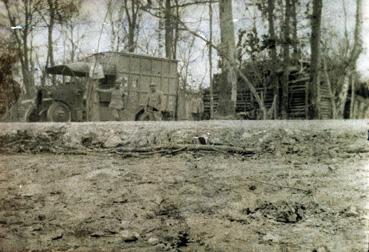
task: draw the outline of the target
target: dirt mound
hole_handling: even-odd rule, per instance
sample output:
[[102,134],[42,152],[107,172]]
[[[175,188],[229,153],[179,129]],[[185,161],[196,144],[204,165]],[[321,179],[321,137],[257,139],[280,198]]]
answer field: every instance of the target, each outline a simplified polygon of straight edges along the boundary
[[[292,154],[299,155],[321,156],[323,155],[333,157],[340,152],[369,152],[369,148],[366,144],[366,130],[338,130],[334,128],[325,128],[312,131],[302,122],[294,127],[273,127],[269,129],[247,128],[248,123],[238,126],[227,127],[222,124],[217,126],[217,122],[212,122],[207,125],[201,125],[193,124],[194,128],[180,122],[174,128],[172,124],[162,124],[154,125],[153,123],[134,125],[128,123],[82,124],[30,124],[28,129],[24,124],[19,127],[9,128],[0,133],[0,147],[2,151],[13,152],[47,152],[58,153],[69,152],[73,150],[86,151],[110,150],[115,153],[117,148],[130,148],[130,150],[149,147],[160,147],[164,149],[179,145],[206,145],[215,147],[222,146],[253,150],[253,152],[260,154],[270,154],[281,156]],[[351,143],[355,143],[356,150],[348,148]],[[359,140],[360,146],[356,144]],[[181,127],[182,123],[186,127]]]
[[5,151],[14,152],[28,152],[32,153],[49,152],[55,152],[59,149],[65,148],[64,143],[63,145],[62,137],[65,133],[65,129],[60,129],[56,130],[48,130],[44,132],[40,132],[39,134],[33,134],[32,132],[25,130],[17,130],[15,134],[11,134],[0,136],[1,150]]

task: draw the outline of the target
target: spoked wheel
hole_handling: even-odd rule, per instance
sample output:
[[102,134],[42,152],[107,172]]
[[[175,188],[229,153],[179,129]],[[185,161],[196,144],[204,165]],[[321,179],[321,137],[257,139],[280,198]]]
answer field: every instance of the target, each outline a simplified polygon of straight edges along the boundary
[[50,106],[47,111],[47,119],[48,121],[57,122],[67,122],[71,121],[71,111],[69,107],[65,104],[61,102],[53,102]]

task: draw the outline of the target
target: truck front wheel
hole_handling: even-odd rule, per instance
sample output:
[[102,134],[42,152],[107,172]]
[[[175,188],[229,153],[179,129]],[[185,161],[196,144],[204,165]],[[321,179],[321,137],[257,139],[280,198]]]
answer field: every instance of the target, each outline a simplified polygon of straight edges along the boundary
[[50,106],[47,111],[47,119],[48,121],[57,122],[67,122],[71,121],[71,111],[68,105],[65,104],[61,102],[53,102]]

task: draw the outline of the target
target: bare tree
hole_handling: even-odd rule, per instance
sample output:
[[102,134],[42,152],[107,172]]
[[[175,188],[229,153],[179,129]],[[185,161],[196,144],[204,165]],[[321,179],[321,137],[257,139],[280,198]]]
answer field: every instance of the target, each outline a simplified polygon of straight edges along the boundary
[[362,23],[362,0],[356,0],[356,16],[353,47],[348,56],[345,60],[345,66],[343,70],[343,75],[341,89],[338,95],[337,100],[337,109],[338,117],[342,118],[344,113],[345,106],[347,98],[350,82],[351,77],[355,70],[357,61],[362,51],[362,43],[360,35],[361,35]]
[[289,100],[288,91],[289,76],[290,58],[290,26],[291,4],[291,0],[285,0],[285,17],[283,25],[283,68],[282,89],[282,111],[281,111],[283,119],[287,119],[288,115],[288,98]]
[[[79,56],[81,52],[81,44],[87,33],[86,29],[83,28],[89,23],[87,15],[82,15],[77,11],[70,14],[73,14],[61,23],[61,33],[62,31],[64,41],[63,42],[64,51],[63,52],[63,62],[71,61],[72,62],[79,59]],[[78,10],[81,3],[81,1],[77,4]],[[68,53],[68,58],[67,56]]]
[[297,18],[298,13],[297,9],[299,2],[299,0],[291,0],[291,9],[292,29],[292,33],[291,31],[292,38],[291,40],[293,49],[292,60],[295,62],[293,63],[297,63],[301,55],[301,51],[299,47],[298,30],[298,16]]
[[221,40],[220,55],[221,59],[222,79],[221,84],[219,87],[219,102],[217,112],[221,116],[226,116],[234,114],[237,100],[237,78],[235,70],[231,65],[236,62],[235,55],[235,45],[234,26],[233,22],[232,1],[228,0],[219,0],[219,10],[220,26]]
[[124,4],[122,4],[121,0],[105,0],[105,2],[107,10],[107,19],[110,25],[110,50],[113,51],[119,51],[122,38],[126,35],[125,33],[125,29],[121,29],[121,26],[125,17],[124,8]]
[[208,44],[208,50],[209,70],[209,76],[210,88],[209,86],[210,94],[210,119],[213,119],[214,117],[214,99],[213,80],[213,72],[212,53],[212,48],[211,44],[213,43],[213,10],[212,1],[209,1],[209,40],[210,44]]
[[12,42],[8,36],[0,37],[0,117],[7,113],[9,108],[18,100],[20,93],[20,88],[19,83],[13,80],[12,73],[12,67],[18,60],[18,55],[15,49],[12,45]]
[[172,59],[173,57],[173,39],[174,33],[173,35],[172,19],[173,21],[172,15],[172,11],[171,0],[165,0],[165,53],[167,58]]
[[32,65],[32,54],[30,48],[30,37],[33,27],[35,23],[33,18],[36,10],[35,10],[33,1],[29,0],[16,0],[12,1],[6,0],[1,0],[4,4],[7,14],[9,22],[12,27],[12,34],[16,45],[18,57],[21,64],[21,67],[25,92],[26,97],[31,97],[33,92],[34,83],[34,79]]
[[[80,1],[65,0],[60,1],[54,0],[34,0],[34,7],[39,15],[41,20],[47,28],[47,49],[46,66],[55,66],[54,51],[54,35],[55,29],[57,25],[61,26],[65,23],[68,23],[79,11]],[[43,67],[42,70],[41,83],[45,84],[46,74]],[[52,84],[55,85],[56,83],[56,76],[52,74],[51,78]],[[40,60],[36,57],[38,62]]]
[[[164,12],[164,20],[165,42],[165,54],[166,58],[172,59],[176,59],[177,45],[179,37],[179,31],[178,20],[180,17],[180,4],[178,0],[163,0],[165,1]],[[161,21],[159,19],[159,25]]]
[[273,94],[275,98],[276,96],[276,102],[275,106],[274,117],[276,118],[278,117],[278,113],[276,108],[278,108],[279,86],[276,73],[277,61],[278,63],[277,54],[277,40],[275,30],[274,20],[275,0],[268,0],[267,12],[268,22],[269,43],[268,48],[269,46],[269,53],[271,60],[271,74],[270,74],[272,86],[273,86]]
[[139,21],[141,13],[140,9],[142,5],[142,1],[141,0],[133,1],[128,0],[124,0],[124,7],[125,13],[127,17],[128,23],[128,42],[125,47],[129,52],[134,52],[137,46],[136,40],[139,29]]
[[[262,120],[267,118],[268,112],[263,101],[261,97],[258,93],[254,85],[253,84],[245,74],[240,70],[236,60],[230,58],[223,54],[224,59],[228,61],[229,65],[232,69],[234,71],[238,73],[239,75],[243,80],[248,88],[255,99],[261,111],[261,116]],[[185,23],[180,20],[178,20],[181,28],[187,31],[194,36],[200,39],[214,48],[218,53],[218,54],[222,55],[223,48],[220,47],[211,42],[206,38],[200,34],[190,29]],[[234,110],[231,112],[234,113]],[[222,92],[224,92],[223,89]]]
[[320,67],[320,48],[321,26],[321,20],[323,4],[322,0],[313,0],[313,11],[311,19],[311,25],[312,29],[311,38],[311,52],[310,81],[310,85],[308,91],[308,95],[310,103],[311,103],[307,113],[310,119],[315,119],[319,118],[319,108],[320,96],[319,92],[320,88],[320,75],[319,71]]
[[323,64],[324,80],[326,84],[328,89],[331,106],[332,112],[332,119],[335,119],[336,115],[336,111],[335,96],[332,86],[328,71],[327,66],[327,60],[325,55],[324,57],[322,57]]

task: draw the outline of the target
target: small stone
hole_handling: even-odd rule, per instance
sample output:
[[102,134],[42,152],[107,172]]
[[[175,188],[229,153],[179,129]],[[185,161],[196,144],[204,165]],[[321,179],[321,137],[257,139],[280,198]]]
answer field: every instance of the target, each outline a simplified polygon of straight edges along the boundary
[[250,187],[249,185],[249,190],[253,191],[256,190],[256,186],[255,185],[251,185]]
[[193,137],[192,140],[192,144],[200,144],[199,137]]
[[148,239],[148,243],[154,245],[158,244],[159,243],[159,239],[155,237],[151,237]]
[[213,139],[209,139],[209,144],[214,145],[224,145],[224,143],[218,138],[211,138]]
[[165,244],[161,243],[160,243],[155,246],[158,250],[159,251],[164,251],[168,248],[167,247]]
[[250,133],[246,132],[244,132],[241,137],[241,140],[245,140],[252,137],[252,135]]
[[32,229],[32,231],[41,231],[43,229],[42,225],[35,225]]
[[104,146],[108,148],[112,148],[118,146],[122,141],[120,137],[116,135],[113,135],[111,136],[105,141]]
[[295,153],[296,153],[300,151],[300,148],[297,146],[293,146],[292,150],[294,154]]
[[279,241],[279,237],[276,236],[269,233],[265,235],[264,235],[262,239],[264,240],[262,241],[269,242],[277,242]]
[[332,150],[329,150],[328,153],[329,157],[332,158],[336,158],[337,156],[337,155],[336,151]]
[[304,216],[304,210],[300,208],[297,210],[297,215],[302,219]]
[[97,238],[104,236],[104,232],[102,231],[98,231],[94,232],[89,236]]
[[136,232],[132,232],[127,230],[125,230],[121,232],[121,236],[124,242],[133,242],[137,240],[138,240],[139,236],[140,235]]
[[289,215],[288,216],[288,222],[293,223],[297,222],[297,215],[295,214],[291,214]]
[[51,236],[51,238],[50,236],[51,240],[58,240],[64,237],[63,236],[64,234],[60,231],[56,231],[58,232],[54,232]]
[[156,216],[155,215],[153,212],[150,212],[146,213],[146,217],[145,215],[146,219],[152,219]]
[[106,230],[108,232],[111,234],[115,234],[119,233],[119,229],[116,225],[116,227],[111,227]]
[[346,209],[345,214],[345,216],[350,217],[355,217],[359,216],[359,214],[356,208],[357,207],[351,206],[350,207]]
[[333,166],[329,165],[328,168],[329,171],[331,172],[335,172],[337,168]]
[[329,250],[324,246],[322,246],[318,248],[313,250],[313,252],[329,252]]
[[122,229],[126,229],[130,227],[130,223],[128,221],[122,220],[121,223],[121,227]]

